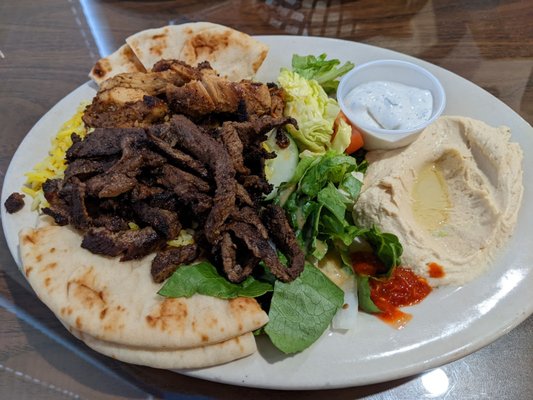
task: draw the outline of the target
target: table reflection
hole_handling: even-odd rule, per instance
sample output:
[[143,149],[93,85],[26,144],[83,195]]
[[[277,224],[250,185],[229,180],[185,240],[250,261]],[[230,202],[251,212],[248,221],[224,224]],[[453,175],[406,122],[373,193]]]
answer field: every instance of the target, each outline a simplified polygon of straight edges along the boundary
[[443,369],[439,368],[426,373],[421,376],[420,381],[424,389],[427,391],[426,396],[430,398],[433,398],[445,395],[449,389],[450,381],[447,375]]

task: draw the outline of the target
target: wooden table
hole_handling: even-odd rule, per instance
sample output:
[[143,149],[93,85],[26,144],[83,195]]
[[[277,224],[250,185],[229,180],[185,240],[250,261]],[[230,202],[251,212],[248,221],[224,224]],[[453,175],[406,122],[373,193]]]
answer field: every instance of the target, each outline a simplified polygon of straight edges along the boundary
[[[191,21],[203,20],[228,25],[250,34],[278,34],[328,36],[357,41],[399,51],[439,65],[472,81],[498,97],[529,122],[533,123],[533,2],[526,0],[427,1],[423,0],[377,2],[368,0],[354,1],[325,0],[207,1],[162,1],[19,0],[0,3],[0,172],[2,182],[10,160],[21,140],[38,119],[60,99],[87,80],[87,72],[97,59],[113,51],[132,33],[148,28]],[[37,300],[21,277],[2,237],[0,250],[0,398],[132,398],[198,396],[213,398],[323,398],[355,398],[359,397],[412,399],[425,397],[533,399],[533,317],[482,350],[431,372],[400,380],[376,385],[323,392],[280,392],[242,388],[206,382],[163,371],[123,364],[95,354],[70,337],[49,311]]]

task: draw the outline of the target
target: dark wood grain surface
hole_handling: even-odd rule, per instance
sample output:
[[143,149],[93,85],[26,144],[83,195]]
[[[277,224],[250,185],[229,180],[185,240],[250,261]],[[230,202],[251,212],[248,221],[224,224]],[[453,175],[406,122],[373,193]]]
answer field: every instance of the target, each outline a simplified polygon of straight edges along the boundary
[[[203,20],[228,25],[250,34],[281,34],[335,37],[374,45],[412,55],[443,67],[477,84],[503,101],[527,121],[533,124],[533,2],[529,0],[426,1],[422,0],[396,1],[284,0],[248,1],[137,1],[18,0],[0,2],[0,183],[2,183],[10,160],[22,139],[39,118],[59,100],[87,80],[87,73],[96,60],[117,48],[128,35],[143,29],[178,23]],[[325,392],[280,392],[241,388],[206,382],[163,371],[128,365],[99,356],[70,337],[51,314],[30,291],[18,272],[2,235],[0,244],[0,398],[132,398],[196,396],[231,399],[236,398],[355,398],[367,396],[378,398],[507,398],[524,399],[533,398],[533,321],[532,317],[488,347],[428,374],[383,384]],[[430,378],[439,381],[448,385],[442,393],[431,392]]]

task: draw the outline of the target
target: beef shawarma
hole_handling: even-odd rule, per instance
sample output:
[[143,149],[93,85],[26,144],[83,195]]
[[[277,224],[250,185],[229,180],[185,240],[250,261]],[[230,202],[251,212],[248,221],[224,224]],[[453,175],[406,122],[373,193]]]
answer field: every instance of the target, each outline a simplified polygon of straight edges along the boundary
[[[261,143],[267,131],[294,121],[289,118],[275,118],[264,116],[247,122],[222,125],[221,132],[231,130],[234,139],[230,143],[241,142],[240,146],[226,147],[227,143],[214,137],[182,115],[175,115],[167,124],[148,128],[98,128],[84,140],[76,140],[67,153],[68,165],[63,179],[45,186],[45,195],[50,205],[42,211],[52,217],[58,225],[70,224],[84,232],[82,246],[94,253],[114,257],[119,256],[124,261],[143,257],[155,251],[159,254],[170,251],[167,241],[177,237],[184,225],[197,226],[196,233],[199,242],[209,244],[196,252],[198,256],[209,258],[226,273],[230,281],[240,282],[252,273],[252,266],[262,260],[280,280],[291,281],[303,270],[304,258],[282,210],[272,211],[272,205],[264,212],[273,214],[272,218],[261,219],[262,207],[260,199],[270,188],[264,177],[262,165],[244,156],[243,152],[263,154]],[[154,280],[162,283],[180,264],[174,262],[171,269],[166,258],[161,255],[155,258],[152,266]],[[280,264],[272,243],[276,244],[288,254],[291,262],[288,269]],[[254,262],[246,262],[248,268],[243,268],[231,254],[238,251]],[[189,164],[173,157],[172,143],[189,158]],[[92,162],[90,172],[76,173],[71,166],[77,166]],[[248,185],[250,176],[266,185]],[[157,202],[164,194],[167,198],[167,204],[163,206]],[[134,230],[128,228],[131,221],[141,228]],[[189,257],[181,262],[193,262],[196,257]],[[235,171],[234,164],[240,165],[240,174]],[[209,173],[207,178],[202,178],[205,169]],[[181,221],[183,215],[188,215],[187,220]],[[139,199],[140,191],[146,194]],[[94,165],[100,160],[102,165]]]

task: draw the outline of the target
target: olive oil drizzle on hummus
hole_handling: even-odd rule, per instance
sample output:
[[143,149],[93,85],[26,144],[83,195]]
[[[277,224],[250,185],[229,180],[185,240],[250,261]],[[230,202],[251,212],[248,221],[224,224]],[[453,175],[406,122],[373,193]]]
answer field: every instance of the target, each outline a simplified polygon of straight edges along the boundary
[[448,221],[449,217],[449,211],[452,206],[449,196],[447,184],[445,179],[437,163],[427,163],[420,171],[414,183],[411,193],[412,208],[414,216],[418,223],[430,231],[434,235],[439,236],[444,234],[442,229]]

